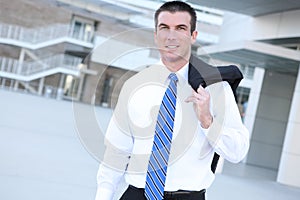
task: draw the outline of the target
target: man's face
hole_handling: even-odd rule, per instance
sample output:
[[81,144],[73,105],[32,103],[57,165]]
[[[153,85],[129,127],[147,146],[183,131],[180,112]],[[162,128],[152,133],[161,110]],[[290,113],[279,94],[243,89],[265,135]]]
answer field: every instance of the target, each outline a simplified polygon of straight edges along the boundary
[[155,42],[160,52],[162,60],[166,62],[176,62],[184,60],[187,61],[189,60],[191,52],[191,45],[196,41],[197,33],[195,30],[191,35],[191,24],[190,26],[191,17],[188,12],[177,12],[173,13],[164,11],[159,14],[158,19],[155,35]]

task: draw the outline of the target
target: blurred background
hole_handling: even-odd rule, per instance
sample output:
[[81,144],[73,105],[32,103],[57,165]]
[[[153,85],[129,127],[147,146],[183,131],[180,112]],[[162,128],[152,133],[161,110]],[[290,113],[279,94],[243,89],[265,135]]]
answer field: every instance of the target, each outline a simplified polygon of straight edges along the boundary
[[[153,17],[154,11],[165,1],[157,0],[1,0],[0,13],[0,110],[2,114],[0,120],[0,199],[7,200],[22,199],[26,200],[45,199],[93,199],[96,191],[96,175],[103,148],[103,135],[124,81],[142,69],[159,60],[159,53],[154,49],[153,36],[154,26]],[[220,160],[215,183],[208,191],[208,199],[298,199],[300,195],[300,148],[298,144],[300,137],[300,77],[299,69],[300,59],[300,0],[187,0],[197,11],[197,24],[198,38],[192,49],[194,55],[213,65],[221,65],[236,64],[245,76],[237,91],[237,99],[242,119],[251,134],[250,148],[247,157],[240,163],[234,165]]]

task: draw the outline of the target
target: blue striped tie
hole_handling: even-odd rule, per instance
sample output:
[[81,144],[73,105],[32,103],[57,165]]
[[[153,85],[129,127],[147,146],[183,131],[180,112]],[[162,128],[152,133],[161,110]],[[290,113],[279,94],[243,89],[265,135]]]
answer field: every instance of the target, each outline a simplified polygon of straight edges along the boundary
[[160,109],[158,115],[157,122],[155,130],[154,140],[152,150],[150,157],[146,179],[145,191],[145,195],[148,200],[162,200],[163,198],[164,189],[170,150],[174,123],[176,102],[176,97],[177,89],[176,82],[179,80],[174,72],[169,75],[170,83],[164,95]]

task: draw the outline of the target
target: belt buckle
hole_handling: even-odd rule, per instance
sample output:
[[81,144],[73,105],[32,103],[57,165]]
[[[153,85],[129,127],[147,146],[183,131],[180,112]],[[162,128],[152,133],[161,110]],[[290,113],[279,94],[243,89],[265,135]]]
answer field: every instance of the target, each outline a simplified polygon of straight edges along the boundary
[[164,194],[165,196],[174,197],[180,195],[187,195],[191,194],[191,191],[181,190],[177,190],[179,191],[175,191],[169,192],[171,191],[165,191]]
[[177,191],[175,191],[174,194],[181,195],[182,193],[182,195],[186,194],[190,194],[191,192],[192,191],[179,190]]

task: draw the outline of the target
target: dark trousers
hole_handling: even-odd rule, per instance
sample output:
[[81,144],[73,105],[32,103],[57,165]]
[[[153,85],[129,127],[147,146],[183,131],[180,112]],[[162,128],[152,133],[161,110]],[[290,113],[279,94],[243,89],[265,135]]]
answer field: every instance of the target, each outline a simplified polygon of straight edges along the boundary
[[[180,191],[180,190],[176,192],[165,192],[164,196],[164,200],[205,200],[205,190],[197,191],[193,191],[189,192],[185,191]],[[146,200],[146,198],[144,195],[144,189],[135,187],[130,185],[124,193],[120,199],[121,200]]]

